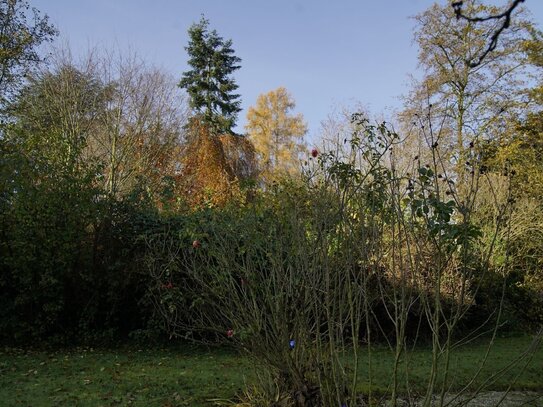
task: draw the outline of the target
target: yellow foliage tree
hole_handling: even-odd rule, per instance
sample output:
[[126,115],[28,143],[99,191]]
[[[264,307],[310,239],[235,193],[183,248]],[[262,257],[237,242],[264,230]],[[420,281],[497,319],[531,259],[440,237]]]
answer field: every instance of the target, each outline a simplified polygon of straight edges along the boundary
[[264,181],[268,182],[281,176],[297,174],[299,168],[299,154],[305,150],[303,138],[307,131],[307,126],[301,113],[295,115],[290,112],[295,108],[295,103],[292,97],[284,87],[280,87],[265,94],[259,96],[255,106],[249,108],[247,115],[247,123],[245,127],[254,146],[261,166],[261,176]]

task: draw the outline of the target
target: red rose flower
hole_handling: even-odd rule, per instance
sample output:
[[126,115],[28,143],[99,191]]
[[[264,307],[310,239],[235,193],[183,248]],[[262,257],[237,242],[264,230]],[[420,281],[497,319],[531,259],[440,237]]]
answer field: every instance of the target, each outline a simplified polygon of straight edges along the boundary
[[234,334],[234,330],[232,329],[228,329],[226,333],[227,337],[231,338],[231,336],[232,338]]

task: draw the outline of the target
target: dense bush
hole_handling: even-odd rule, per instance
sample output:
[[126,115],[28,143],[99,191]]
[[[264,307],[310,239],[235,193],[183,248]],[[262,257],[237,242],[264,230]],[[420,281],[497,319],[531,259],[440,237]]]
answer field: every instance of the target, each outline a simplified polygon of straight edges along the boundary
[[43,179],[40,183],[20,183],[15,191],[3,191],[2,230],[0,237],[0,340],[20,344],[46,340],[58,342],[75,342],[119,339],[136,329],[146,329],[153,317],[153,307],[147,296],[149,278],[138,269],[139,236],[148,226],[149,218],[157,217],[128,202],[118,202],[106,199],[92,186],[64,179],[56,180]]

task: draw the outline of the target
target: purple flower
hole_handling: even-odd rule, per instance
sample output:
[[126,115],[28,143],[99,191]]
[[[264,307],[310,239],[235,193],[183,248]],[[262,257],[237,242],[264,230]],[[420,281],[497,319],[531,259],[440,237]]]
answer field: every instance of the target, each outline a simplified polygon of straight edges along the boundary
[[290,349],[294,349],[296,344],[296,341],[293,339],[292,338],[289,342],[289,347]]

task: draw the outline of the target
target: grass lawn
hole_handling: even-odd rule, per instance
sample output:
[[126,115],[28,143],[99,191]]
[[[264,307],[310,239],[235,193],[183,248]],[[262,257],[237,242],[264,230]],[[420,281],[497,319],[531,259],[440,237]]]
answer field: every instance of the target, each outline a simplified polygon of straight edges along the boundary
[[[6,349],[0,352],[0,406],[113,406],[122,405],[145,406],[200,406],[213,405],[216,399],[232,399],[252,376],[250,361],[228,350],[188,347],[181,349],[148,349],[126,348],[102,350],[85,349],[61,350],[50,352]],[[521,352],[531,341],[530,337],[498,338],[478,382],[505,366]],[[483,343],[466,345],[452,355],[451,364],[453,387],[457,388],[469,380],[485,350]],[[540,348],[522,374],[516,379],[513,389],[543,392],[543,349]],[[430,364],[430,352],[419,348],[410,354],[411,364],[408,373],[412,389],[416,392],[423,389]],[[374,351],[373,364],[373,389],[386,392],[390,379],[392,359],[388,351],[379,348]],[[491,385],[489,390],[502,390],[515,380],[515,375],[509,372]],[[361,389],[367,389],[366,361],[362,360],[361,370]]]
[[189,348],[183,350],[163,349],[140,349],[96,350],[89,349],[61,350],[53,352],[5,351],[0,353],[0,406],[110,406],[123,405],[146,406],[193,406],[210,405],[205,401],[215,398],[228,398],[237,393],[244,384],[244,377],[249,369],[248,361],[224,350],[208,350]]
[[[533,338],[525,336],[519,337],[497,338],[489,353],[488,358],[473,383],[469,386],[469,390],[475,390],[489,378],[508,366],[512,361],[518,361],[514,366],[493,378],[491,382],[486,384],[484,390],[501,391],[507,390],[510,385],[512,390],[534,391],[543,393],[543,349],[540,345],[531,358],[525,358],[519,361],[519,356],[530,346]],[[451,354],[449,376],[448,381],[451,391],[458,390],[466,386],[475,375],[487,350],[488,341],[482,340],[456,349]],[[401,390],[405,391],[406,376],[413,393],[424,394],[428,380],[431,364],[431,353],[429,348],[417,348],[401,359],[401,376],[399,380]],[[390,393],[390,376],[393,369],[393,357],[389,350],[383,348],[374,350],[372,357],[372,388],[379,393]],[[366,393],[368,389],[367,359],[363,354],[360,372],[360,389]],[[405,358],[409,359],[406,370]]]

